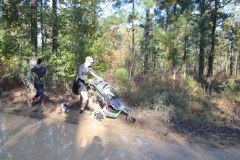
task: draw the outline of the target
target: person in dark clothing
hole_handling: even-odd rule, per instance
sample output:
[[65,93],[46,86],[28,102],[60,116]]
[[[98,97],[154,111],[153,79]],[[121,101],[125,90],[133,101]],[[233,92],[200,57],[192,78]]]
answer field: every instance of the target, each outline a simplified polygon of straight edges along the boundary
[[[36,101],[40,96],[41,106],[42,107],[41,109],[42,111],[47,109],[45,105],[44,98],[44,86],[43,81],[44,77],[46,74],[45,61],[43,58],[39,58],[37,61],[37,65],[32,68],[28,74],[29,79],[31,80],[34,85],[35,88],[37,92],[35,96],[30,100],[30,104],[31,104]],[[32,74],[34,75],[34,79],[32,79]]]
[[66,112],[72,104],[79,102],[80,102],[80,98],[82,97],[82,103],[80,107],[80,114],[85,114],[84,110],[88,100],[88,94],[86,86],[87,83],[89,83],[89,81],[87,77],[89,73],[100,80],[102,80],[103,79],[99,76],[97,74],[93,69],[91,66],[91,65],[93,62],[93,58],[89,56],[85,58],[85,63],[78,66],[77,71],[77,86],[76,90],[77,90],[75,94],[75,99],[72,100],[66,103],[61,103],[61,105],[63,112]]

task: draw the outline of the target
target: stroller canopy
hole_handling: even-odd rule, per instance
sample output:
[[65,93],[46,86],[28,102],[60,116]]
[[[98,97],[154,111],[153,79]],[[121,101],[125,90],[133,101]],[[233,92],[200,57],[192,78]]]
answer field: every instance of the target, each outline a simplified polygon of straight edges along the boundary
[[109,88],[111,93],[111,96],[112,94],[114,98],[118,98],[119,97],[116,93],[112,86],[109,84],[105,82],[101,82],[97,84],[96,87],[97,89],[100,93],[102,96],[104,94],[104,90],[105,88]]

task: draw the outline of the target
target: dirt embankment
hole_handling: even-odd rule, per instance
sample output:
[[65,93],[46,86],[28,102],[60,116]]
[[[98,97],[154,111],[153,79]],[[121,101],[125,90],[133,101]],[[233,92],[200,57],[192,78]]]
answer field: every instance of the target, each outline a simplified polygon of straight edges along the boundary
[[[149,114],[145,114],[139,109],[134,109],[137,122],[133,125],[128,125],[125,119],[126,115],[122,115],[116,119],[106,119],[102,125],[120,125],[123,130],[129,127],[134,127],[137,129],[142,131],[143,136],[154,139],[158,139],[161,137],[167,137],[173,139],[177,141],[182,138],[186,139],[190,142],[194,142],[208,144],[217,148],[236,145],[240,145],[240,131],[227,128],[217,128],[213,126],[201,126],[201,123],[195,122],[187,122],[181,121],[169,124],[162,123],[159,117]],[[60,122],[64,122],[68,123],[79,124],[79,122],[85,121],[89,122],[94,121],[91,111],[89,111],[89,115],[79,116],[79,109],[77,104],[73,105],[69,112],[65,113],[62,112],[60,105],[62,102],[66,102],[68,99],[72,97],[72,93],[67,93],[63,96],[61,95],[57,96],[50,93],[46,92],[46,104],[49,109],[42,112],[40,108],[40,102],[36,102],[32,107],[28,107],[27,100],[34,95],[28,94],[23,88],[19,88],[6,92],[2,91],[0,97],[0,112],[8,113],[11,114],[22,115],[34,118],[43,119],[47,118],[53,121]],[[99,105],[96,103],[92,103],[93,106]]]

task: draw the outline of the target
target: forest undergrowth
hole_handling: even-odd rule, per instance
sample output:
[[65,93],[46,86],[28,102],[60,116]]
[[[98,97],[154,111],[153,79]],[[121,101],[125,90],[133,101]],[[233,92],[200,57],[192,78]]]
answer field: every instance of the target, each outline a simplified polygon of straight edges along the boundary
[[125,80],[118,89],[126,102],[133,108],[141,108],[142,114],[150,120],[155,118],[169,126],[172,130],[183,133],[188,133],[202,135],[212,133],[225,136],[230,135],[239,139],[240,131],[240,79],[232,79],[226,76],[217,75],[213,77],[210,86],[194,77],[188,76],[184,80],[180,78],[174,82],[171,78],[171,75],[167,74],[150,74],[146,75],[142,74],[134,77],[131,81]]

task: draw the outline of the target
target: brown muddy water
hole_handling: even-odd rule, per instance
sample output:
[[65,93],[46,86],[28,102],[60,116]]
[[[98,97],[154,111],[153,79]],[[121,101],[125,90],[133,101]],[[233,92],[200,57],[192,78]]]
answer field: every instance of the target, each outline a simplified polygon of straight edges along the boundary
[[61,123],[57,123],[47,119],[41,120],[24,117],[17,115],[13,115],[0,113],[0,160],[191,160],[195,159],[212,160],[240,160],[240,148],[229,148],[219,149],[197,144],[189,143],[184,139],[177,141],[170,140],[160,137],[157,139],[149,139],[142,136],[142,130],[137,131],[136,129],[127,127],[118,128],[118,126],[106,125],[95,123],[88,123],[88,121],[77,124]]

